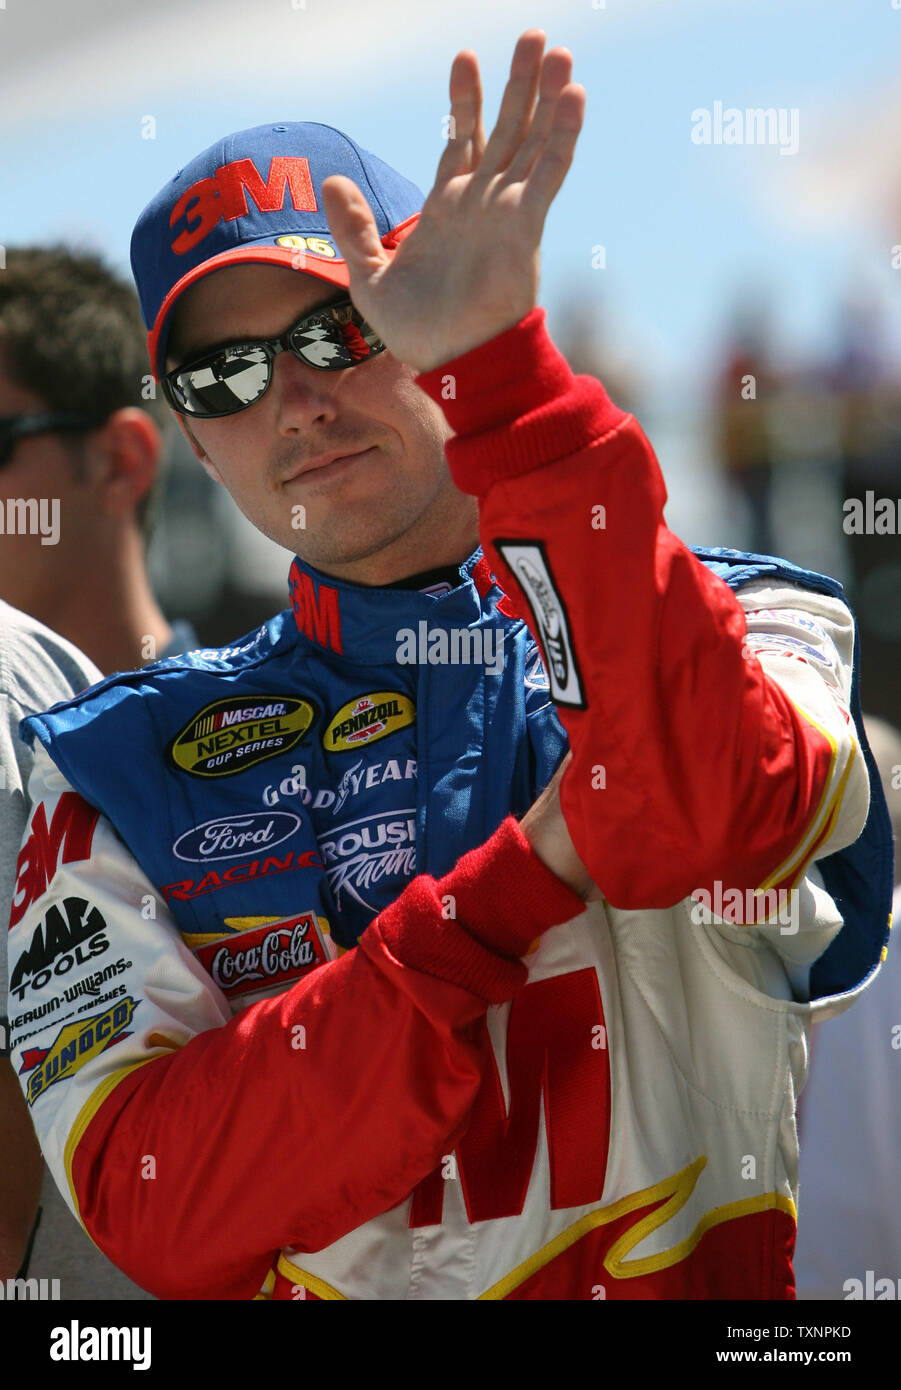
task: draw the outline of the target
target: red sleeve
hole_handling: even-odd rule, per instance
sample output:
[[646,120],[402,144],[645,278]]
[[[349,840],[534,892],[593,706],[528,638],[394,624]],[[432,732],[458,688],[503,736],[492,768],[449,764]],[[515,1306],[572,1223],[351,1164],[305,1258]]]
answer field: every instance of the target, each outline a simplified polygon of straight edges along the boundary
[[608,900],[618,908],[665,908],[717,879],[738,890],[756,889],[796,846],[815,814],[829,779],[833,750],[827,738],[807,721],[743,646],[747,629],[743,609],[730,589],[691,554],[664,523],[665,486],[654,453],[635,419],[613,406],[598,380],[574,376],[546,333],[544,309],[538,308],[508,332],[416,380],[442,408],[456,435],[445,447],[456,485],[479,498],[481,540],[491,567],[541,644],[555,702],[575,756],[560,789],[562,807],[577,851]]
[[[283,994],[249,1007],[223,1026],[200,1033],[179,1050],[139,1065],[116,1083],[80,1135],[73,1135],[72,1180],[87,1231],[110,1259],[144,1287],[165,1298],[250,1298],[258,1291],[277,1251],[284,1247],[317,1250],[398,1203],[454,1148],[480,1084],[484,1031],[476,1026],[488,1005],[508,1000],[527,977],[521,960],[535,934],[581,913],[585,905],[536,858],[512,817],[484,845],[468,854],[441,881],[422,875],[364,931],[357,949],[320,968]],[[456,920],[448,917],[447,894],[455,899]]]

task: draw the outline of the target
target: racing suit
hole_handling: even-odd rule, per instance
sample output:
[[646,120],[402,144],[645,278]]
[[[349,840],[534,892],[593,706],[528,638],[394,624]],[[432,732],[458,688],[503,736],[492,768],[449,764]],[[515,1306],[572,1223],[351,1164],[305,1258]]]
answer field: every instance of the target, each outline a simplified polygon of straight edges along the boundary
[[[446,449],[456,485],[479,496],[481,549],[460,568],[461,583],[444,594],[359,588],[292,562],[289,607],[245,640],[119,676],[22,727],[39,742],[31,790],[34,806],[12,905],[10,951],[13,1058],[50,1166],[90,1234],[137,1282],[168,1297],[549,1298],[791,1297],[797,1167],[795,1116],[811,1018],[845,1008],[877,967],[888,933],[891,833],[859,717],[855,624],[835,582],[769,558],[687,550],[665,527],[663,479],[644,435],[591,378],[573,378],[536,311],[499,338],[417,379],[456,430]],[[560,795],[572,838],[603,897],[584,906],[529,854],[515,825],[569,748],[574,752]]]

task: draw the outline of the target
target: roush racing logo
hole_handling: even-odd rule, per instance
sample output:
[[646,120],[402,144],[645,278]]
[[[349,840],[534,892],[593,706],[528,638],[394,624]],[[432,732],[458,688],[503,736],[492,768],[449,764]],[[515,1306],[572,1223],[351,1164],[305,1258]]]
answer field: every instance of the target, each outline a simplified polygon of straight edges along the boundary
[[413,723],[415,719],[415,707],[412,700],[397,691],[377,691],[358,696],[344,704],[333,717],[323,736],[323,746],[326,752],[351,751],[360,746],[369,744]]
[[198,960],[208,971],[216,985],[227,994],[236,996],[291,982],[329,960],[314,913],[307,912],[289,919],[274,920],[256,928],[202,947],[196,951]]
[[228,776],[242,771],[266,759],[288,751],[301,740],[316,717],[316,709],[307,699],[282,696],[250,696],[245,695],[212,702],[195,714],[169,745],[169,758],[174,766],[194,776],[205,777]]
[[185,832],[175,842],[172,849],[177,857],[187,862],[204,862],[236,858],[261,849],[268,849],[288,839],[301,826],[301,818],[295,814],[286,812],[272,812],[268,814],[254,813],[236,817],[223,816],[208,821]]
[[414,807],[349,822],[336,829],[328,839],[320,839],[320,849],[337,908],[341,911],[344,892],[372,913],[379,909],[362,895],[384,879],[404,879],[414,876],[416,859],[416,824]]

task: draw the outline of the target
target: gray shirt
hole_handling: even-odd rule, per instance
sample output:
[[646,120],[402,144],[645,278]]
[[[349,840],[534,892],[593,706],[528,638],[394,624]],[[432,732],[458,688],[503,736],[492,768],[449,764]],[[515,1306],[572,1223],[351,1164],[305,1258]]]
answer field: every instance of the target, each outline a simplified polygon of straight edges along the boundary
[[[19,720],[68,698],[102,679],[102,673],[80,651],[51,630],[0,600],[0,912],[7,923],[15,880],[15,868],[29,811],[27,785],[33,762],[32,750],[17,737]],[[60,1298],[93,1300],[150,1299],[150,1295],[136,1286],[97,1249],[67,1208],[45,1166],[41,1194],[41,1216],[28,1270],[29,1278],[59,1279]],[[6,948],[7,931],[1,930],[0,941],[0,1013],[6,1013],[8,982]]]

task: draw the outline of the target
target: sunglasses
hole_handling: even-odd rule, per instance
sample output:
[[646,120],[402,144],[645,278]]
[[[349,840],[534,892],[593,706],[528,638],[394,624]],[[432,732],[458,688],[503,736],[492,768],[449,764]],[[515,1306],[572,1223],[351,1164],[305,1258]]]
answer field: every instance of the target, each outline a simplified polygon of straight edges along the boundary
[[270,385],[274,360],[282,351],[289,350],[306,365],[325,371],[344,370],[382,352],[386,347],[356,309],[347,295],[305,315],[283,335],[274,339],[256,339],[233,343],[204,353],[164,376],[161,381],[163,392],[170,405],[180,414],[200,418],[219,418],[246,409],[262,397]]
[[11,460],[17,442],[24,438],[47,433],[59,433],[95,429],[103,423],[105,417],[83,415],[71,412],[46,412],[37,414],[0,417],[0,468]]

